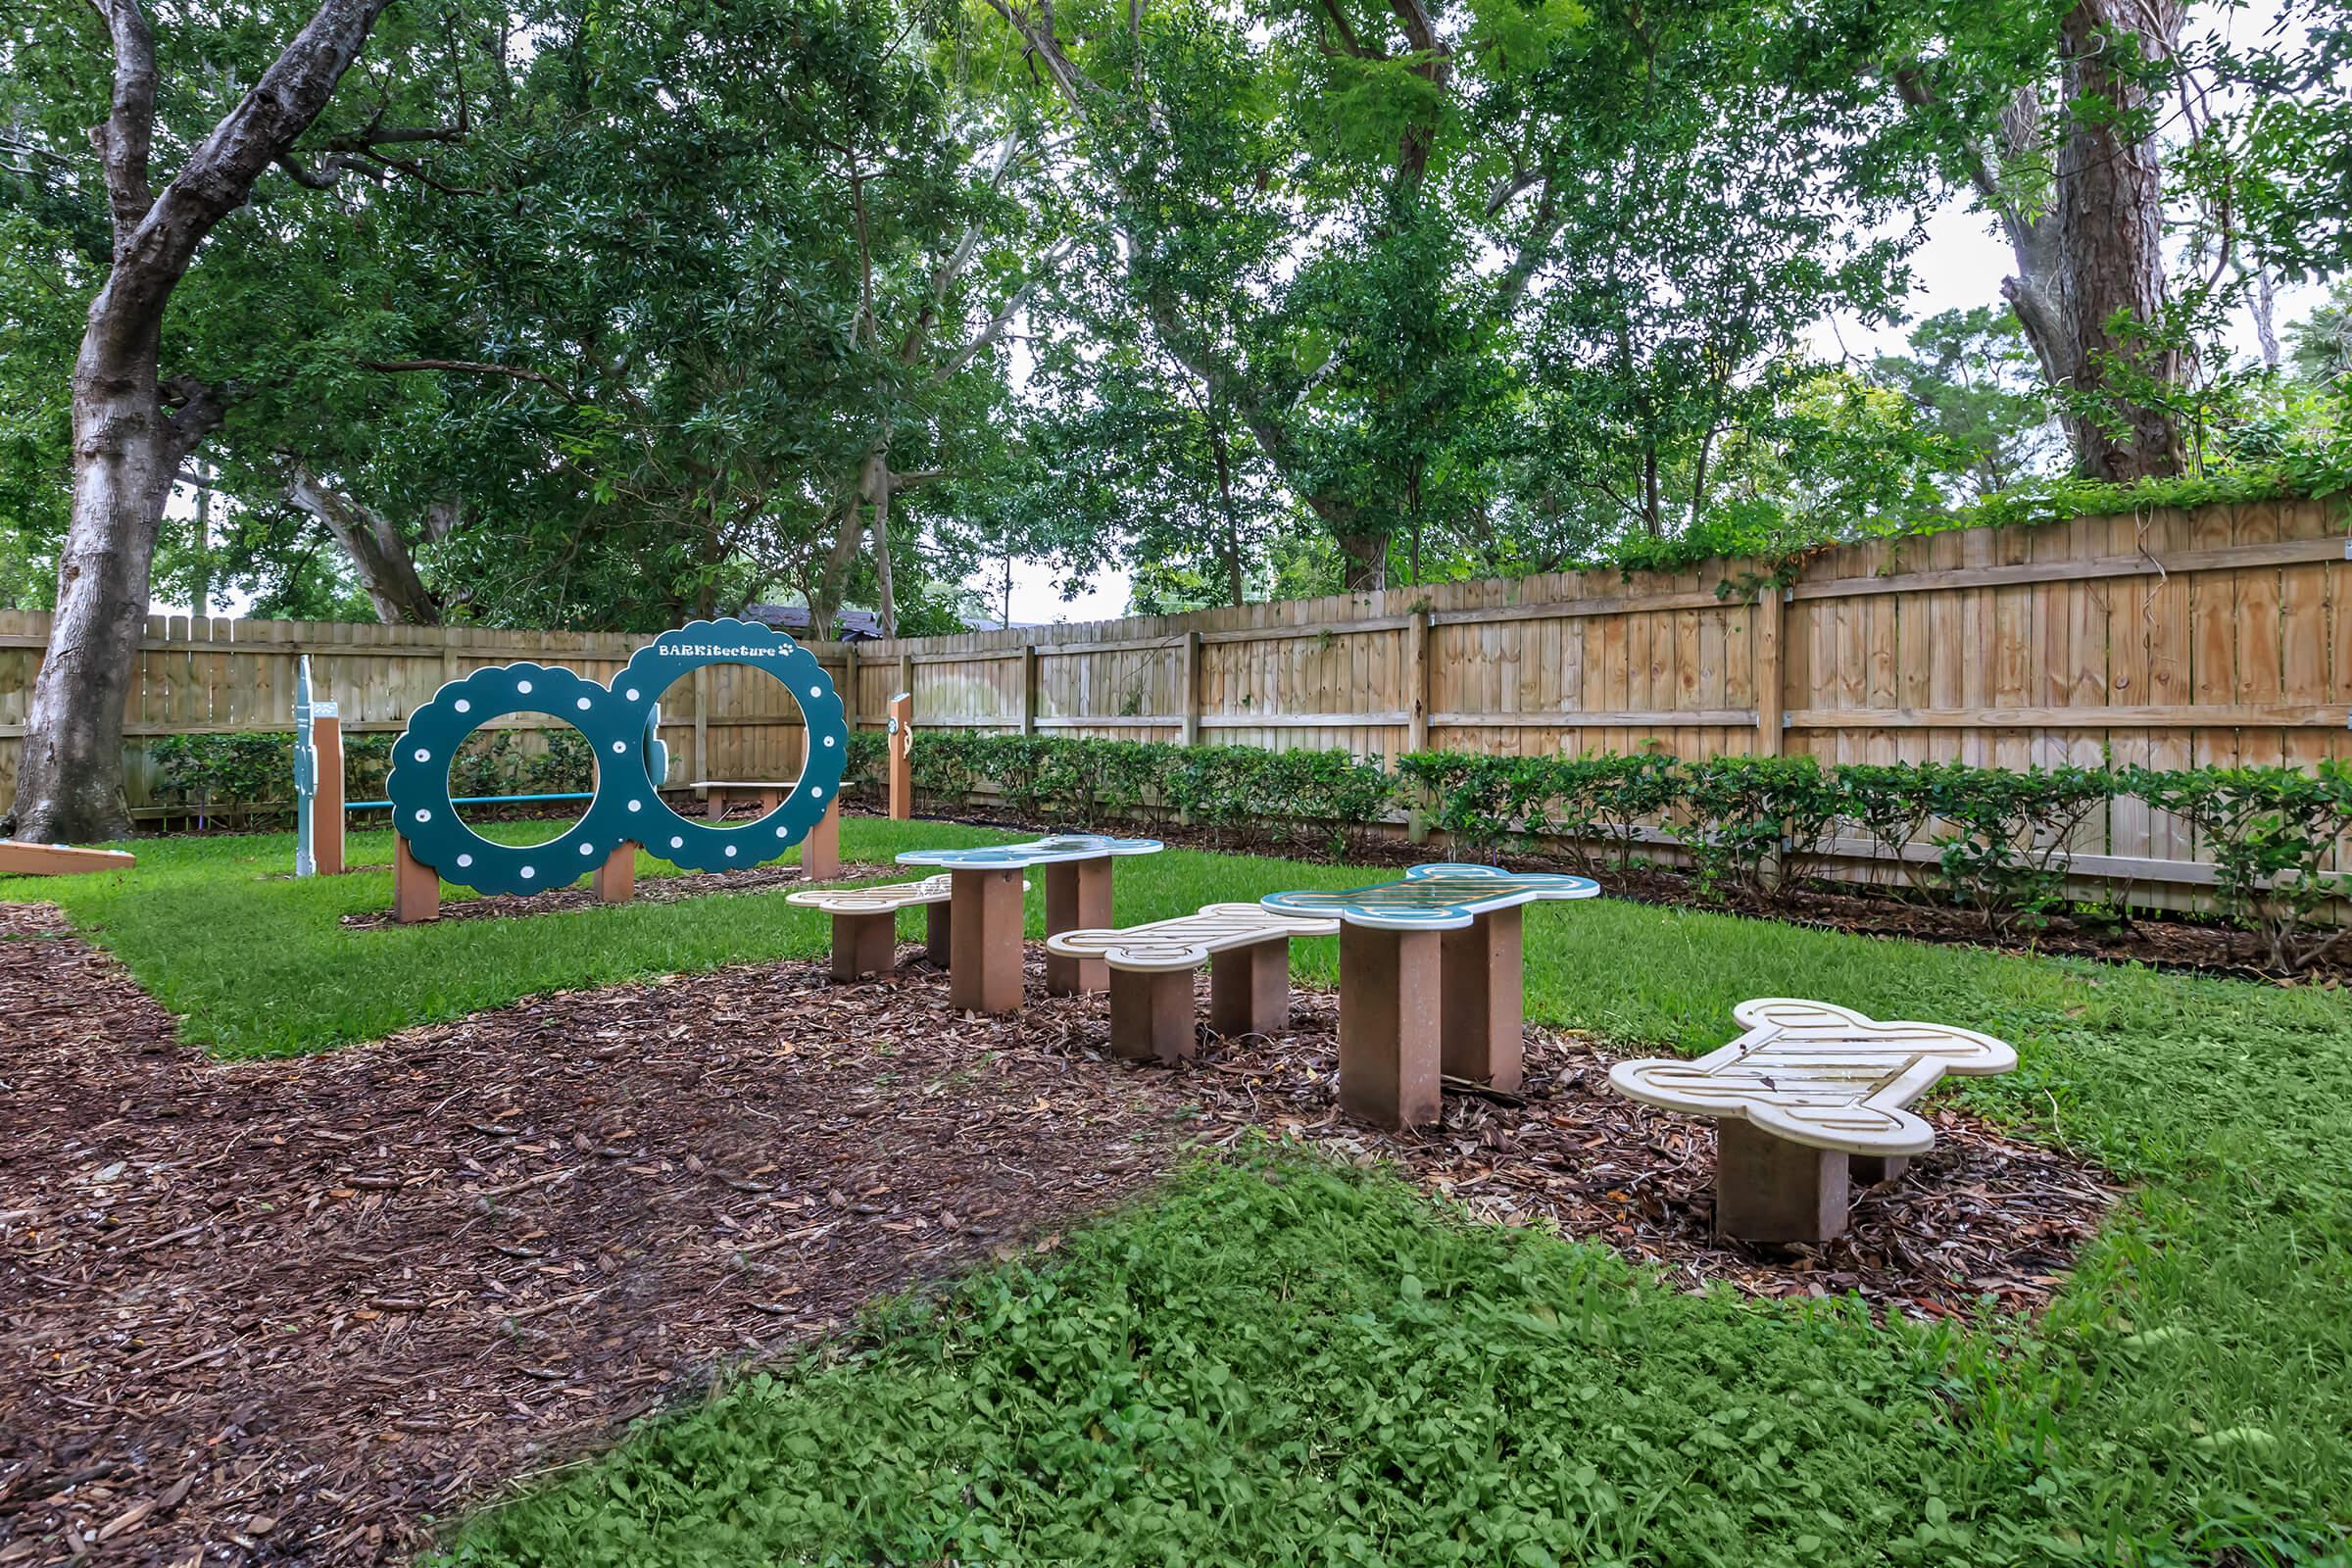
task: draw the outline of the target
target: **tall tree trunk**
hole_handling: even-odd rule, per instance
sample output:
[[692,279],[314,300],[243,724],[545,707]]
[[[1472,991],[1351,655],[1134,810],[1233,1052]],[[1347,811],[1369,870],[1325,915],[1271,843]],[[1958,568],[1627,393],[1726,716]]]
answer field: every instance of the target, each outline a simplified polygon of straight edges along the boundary
[[[897,637],[895,600],[889,530],[891,477],[886,454],[877,454],[870,465],[868,487],[873,506],[872,528],[878,587],[878,619],[884,638]],[[812,636],[824,636],[812,623]]]
[[408,545],[391,518],[321,482],[304,466],[296,465],[288,476],[285,492],[290,503],[324,526],[344,552],[382,623],[388,624],[433,625],[441,623],[441,604],[422,582]]
[[290,151],[326,103],[387,0],[324,0],[305,27],[201,143],[160,196],[154,194],[149,171],[158,81],[152,29],[139,0],[92,0],[108,27],[115,66],[108,120],[94,130],[113,224],[113,254],[108,280],[92,303],[74,375],[74,500],[48,651],[32,688],[10,825],[20,836],[46,843],[120,837],[129,826],[122,780],[122,734],[163,511],[178,468],[222,416],[221,393],[185,379],[160,383],[159,349],[164,312],[199,247],[222,218],[245,203],[257,178]]
[[[2182,379],[2179,350],[2133,344],[2110,325],[2120,316],[2139,324],[2157,321],[2165,302],[2161,155],[2154,131],[2130,122],[2147,110],[2148,94],[2130,74],[2137,59],[2161,63],[2176,54],[2184,8],[2174,0],[2078,0],[2064,21],[2063,90],[2070,125],[2056,162],[2057,289],[2063,329],[2052,346],[2061,373],[2059,384],[2082,394],[2108,390],[2110,361],[2130,364],[2142,375],[2169,386]],[[2182,440],[2175,416],[2109,390],[2112,420],[2069,410],[2064,420],[2082,473],[2119,482],[2180,473],[2183,465]]]
[[[2162,62],[2176,58],[2184,10],[2180,0],[2076,0],[2062,21],[2060,88],[2066,122],[2063,140],[2048,146],[2038,93],[2021,91],[2004,115],[1997,146],[1962,148],[1971,182],[2001,223],[2018,269],[2001,285],[2051,388],[2094,402],[2092,412],[2063,411],[2062,421],[2082,476],[2123,481],[2179,473],[2183,460],[2181,433],[2171,414],[2143,406],[2110,384],[2109,365],[2123,362],[2160,384],[2178,384],[2184,370],[2178,350],[2144,348],[2109,328],[2116,319],[2153,323],[2165,303],[2161,147],[2145,118],[2150,96],[2134,75],[2137,61]],[[2047,210],[2028,211],[2015,200],[2009,169],[2047,162],[2055,189]],[[1895,68],[1891,77],[1905,102],[1936,115],[1942,112],[1927,69],[1915,64]],[[2109,419],[2089,416],[2100,400],[2108,405]]]

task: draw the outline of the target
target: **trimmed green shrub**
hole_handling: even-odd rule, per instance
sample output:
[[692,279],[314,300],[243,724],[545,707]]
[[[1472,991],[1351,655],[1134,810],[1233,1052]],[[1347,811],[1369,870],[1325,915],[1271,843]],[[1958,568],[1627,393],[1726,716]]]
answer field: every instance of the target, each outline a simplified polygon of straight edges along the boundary
[[2318,931],[2314,918],[2329,902],[2352,891],[2352,879],[2326,866],[2352,836],[2352,766],[2335,759],[2321,763],[2316,775],[2277,765],[2164,772],[2134,767],[2123,776],[2127,791],[2190,822],[2216,867],[2217,889],[2228,915],[2262,938],[2272,969],[2290,974],[2306,969],[2345,937],[2344,927]]

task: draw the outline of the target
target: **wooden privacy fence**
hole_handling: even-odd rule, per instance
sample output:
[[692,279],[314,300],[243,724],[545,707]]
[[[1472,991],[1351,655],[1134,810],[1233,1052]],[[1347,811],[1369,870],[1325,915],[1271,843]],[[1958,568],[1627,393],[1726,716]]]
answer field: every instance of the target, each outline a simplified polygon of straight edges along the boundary
[[[171,618],[150,618],[125,714],[125,784],[135,817],[163,816],[152,746],[162,736],[291,730],[296,668],[301,655],[310,655],[316,695],[339,704],[345,736],[398,733],[411,713],[445,683],[485,665],[524,661],[565,665],[595,680],[609,680],[652,635],[375,625],[364,623]],[[692,671],[662,696],[662,738],[670,749],[672,781],[796,777],[805,731],[786,688],[764,672],[748,666],[717,665]],[[48,637],[47,613],[0,612],[0,796],[12,800],[30,686]],[[843,647],[835,643],[810,647],[838,684],[846,674]],[[531,731],[560,727],[552,717],[524,714],[484,727]]]
[[[2352,752],[2352,575],[2341,501],[2269,503],[2076,519],[2037,527],[1967,530],[1824,551],[1779,584],[1754,561],[1716,561],[1680,572],[1587,572],[1426,586],[1167,616],[862,645],[856,651],[858,710],[873,715],[891,690],[911,689],[916,726],[1348,750],[1360,756],[1429,749],[1527,755],[1660,748],[1690,760],[1730,753],[1813,754],[1826,763],[1958,760],[1982,765],[2312,763]],[[2150,885],[2211,883],[2184,824],[2124,799],[2070,846],[2080,872]]]
[[[1778,585],[1754,562],[1716,561],[1677,573],[1590,572],[1419,587],[1156,617],[817,648],[859,728],[880,729],[891,693],[910,689],[918,727],[1348,750],[1360,756],[1429,748],[1512,754],[1635,750],[1652,744],[1691,760],[1726,753],[1810,753],[1829,762],[1957,760],[1986,765],[2312,763],[2352,751],[2352,572],[2340,501],[2268,503],[2080,519],[2034,528],[1978,529],[1825,551]],[[482,664],[531,658],[607,678],[646,637],[332,623],[192,621],[152,620],[129,709],[126,744],[134,808],[152,805],[154,736],[288,728],[296,655],[311,653],[321,695],[342,703],[347,732],[392,731],[444,681]],[[664,731],[681,778],[793,776],[802,729],[787,693],[764,673],[716,667],[683,681],[664,698]],[[2071,846],[2083,873],[2187,887],[2211,881],[2185,826],[2125,799]],[[0,613],[0,790],[10,795],[30,678],[46,639],[45,614]]]

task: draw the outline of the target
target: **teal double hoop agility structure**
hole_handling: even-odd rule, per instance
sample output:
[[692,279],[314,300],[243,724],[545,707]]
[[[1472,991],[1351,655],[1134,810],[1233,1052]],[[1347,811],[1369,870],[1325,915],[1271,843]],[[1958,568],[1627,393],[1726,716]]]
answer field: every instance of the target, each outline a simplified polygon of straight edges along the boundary
[[[451,883],[491,894],[527,894],[567,886],[629,842],[686,869],[718,872],[770,860],[806,838],[835,804],[848,758],[848,731],[840,696],[814,657],[785,633],[731,618],[692,622],[640,649],[610,683],[600,684],[565,668],[527,662],[485,667],[448,684],[413,712],[396,746],[386,791],[394,822],[414,858]],[[788,689],[804,717],[808,740],[801,777],[774,809],[750,822],[729,824],[691,819],[675,811],[659,793],[667,773],[666,749],[657,736],[661,697],[676,680],[702,666],[740,662],[766,670]],[[450,761],[464,742],[484,723],[520,712],[538,712],[569,724],[585,737],[596,759],[596,785],[582,818],[552,842],[520,848],[486,840],[461,820],[448,785]]]

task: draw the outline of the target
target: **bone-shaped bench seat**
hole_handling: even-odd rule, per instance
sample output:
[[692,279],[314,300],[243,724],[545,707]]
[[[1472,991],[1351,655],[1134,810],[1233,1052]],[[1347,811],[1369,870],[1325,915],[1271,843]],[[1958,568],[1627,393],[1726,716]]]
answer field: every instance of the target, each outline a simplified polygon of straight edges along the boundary
[[1094,928],[1063,932],[1048,937],[1048,951],[1071,957],[1103,959],[1110,971],[1110,1033],[1113,1052],[1132,1057],[1170,1060],[1193,1055],[1195,1044],[1192,972],[1203,961],[1211,964],[1210,1027],[1223,1036],[1276,1032],[1288,1022],[1289,941],[1294,938],[1337,935],[1338,917],[1286,915],[1253,904],[1212,904],[1192,914],[1121,929]]
[[1944,1075],[1993,1075],[2013,1070],[2017,1057],[2010,1045],[1981,1033],[1934,1023],[1875,1020],[1849,1009],[1812,1001],[1775,998],[1745,1001],[1733,1008],[1744,1034],[1697,1059],[1648,1058],[1617,1062],[1608,1074],[1611,1089],[1648,1104],[1714,1118],[1717,1124],[1716,1228],[1720,1234],[1755,1241],[1825,1241],[1845,1229],[1850,1182],[1884,1180],[1899,1174],[1909,1157],[1933,1149],[1933,1128],[1908,1108]]
[[896,916],[900,910],[918,906],[926,908],[926,956],[934,965],[945,969],[950,963],[952,874],[943,872],[913,882],[858,888],[797,890],[786,895],[787,904],[823,910],[832,916],[832,973],[837,980],[852,981],[863,973],[888,971],[895,961]]

